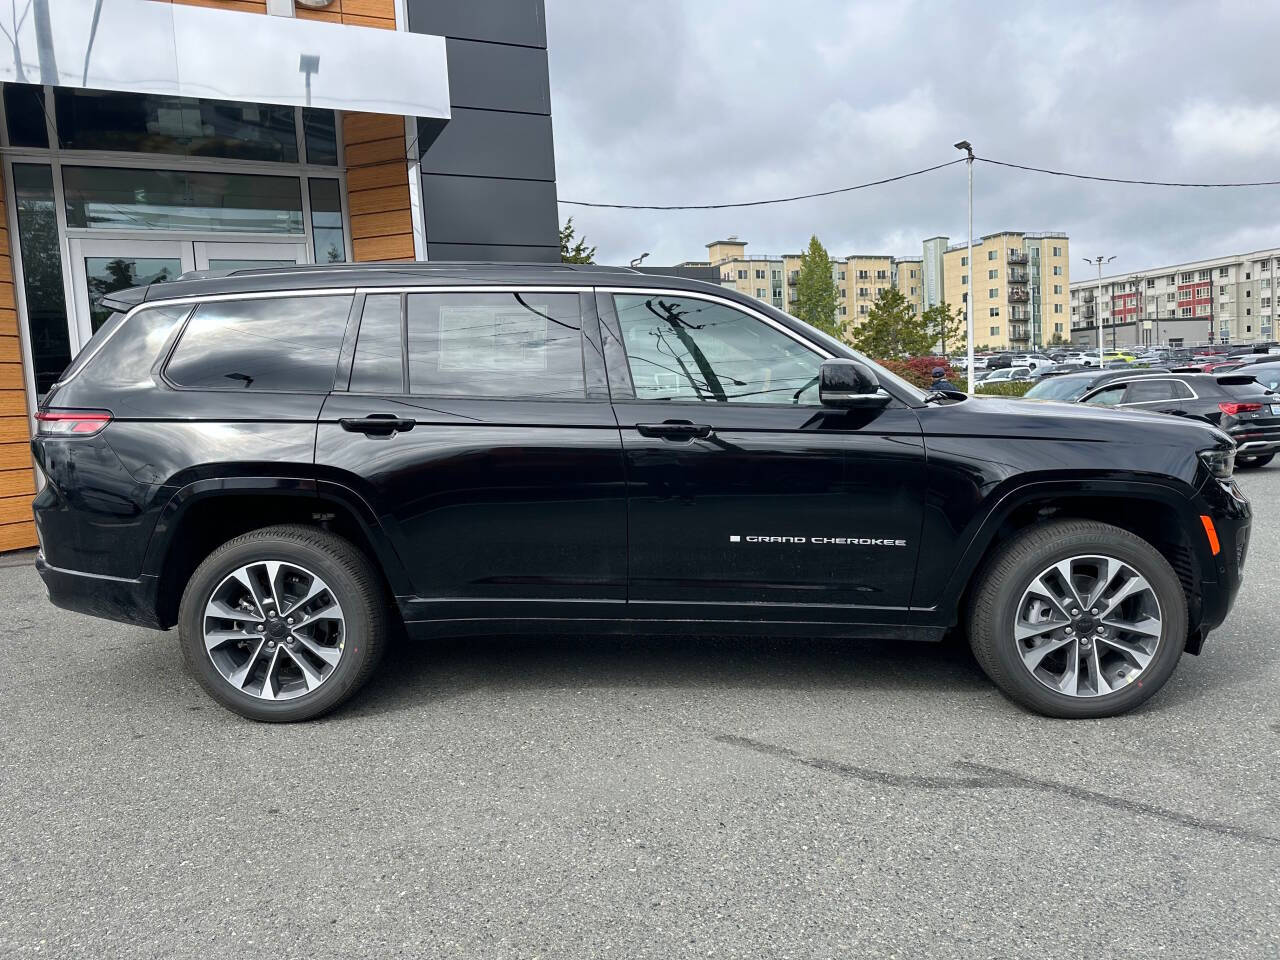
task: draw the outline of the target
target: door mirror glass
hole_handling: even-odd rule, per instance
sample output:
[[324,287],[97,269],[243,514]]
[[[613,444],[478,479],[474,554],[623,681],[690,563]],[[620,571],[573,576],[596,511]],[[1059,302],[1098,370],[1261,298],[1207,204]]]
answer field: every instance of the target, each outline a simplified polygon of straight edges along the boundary
[[819,376],[819,394],[821,403],[825,406],[849,408],[883,407],[890,401],[889,395],[880,391],[878,378],[868,366],[855,360],[837,358],[822,361]]

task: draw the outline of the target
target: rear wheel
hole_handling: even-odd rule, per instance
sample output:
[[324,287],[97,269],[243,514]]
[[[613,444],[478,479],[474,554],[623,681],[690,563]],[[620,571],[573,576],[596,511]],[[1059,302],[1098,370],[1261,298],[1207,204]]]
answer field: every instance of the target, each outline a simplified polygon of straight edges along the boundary
[[1007,543],[988,562],[979,577],[970,611],[970,643],[980,664],[997,686],[1014,700],[1045,715],[1068,718],[1089,718],[1115,715],[1134,708],[1156,693],[1170,677],[1185,646],[1187,623],[1186,599],[1176,574],[1156,548],[1126,530],[1094,521],[1075,520],[1047,523],[1030,528]]
[[1236,466],[1247,468],[1256,468],[1264,466],[1268,464],[1273,460],[1275,453],[1264,454],[1249,456],[1238,456],[1235,462]]
[[233,711],[255,720],[285,722],[309,719],[331,710],[349,698],[371,675],[383,650],[387,629],[385,607],[379,581],[367,557],[351,543],[329,532],[303,526],[278,526],[253,531],[218,547],[195,571],[185,589],[179,613],[180,640],[187,665],[209,694]]

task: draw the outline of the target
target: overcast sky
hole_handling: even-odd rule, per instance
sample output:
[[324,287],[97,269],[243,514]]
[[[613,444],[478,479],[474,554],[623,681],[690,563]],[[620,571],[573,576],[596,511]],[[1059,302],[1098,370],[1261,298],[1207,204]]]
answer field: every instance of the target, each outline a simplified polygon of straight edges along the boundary
[[[908,0],[763,2],[546,0],[559,198],[628,203],[713,203],[804,193],[876,179],[953,159],[955,140],[970,139],[979,156],[1098,175],[1185,181],[1280,179],[1280,85],[1277,75],[1280,4],[1203,2],[951,4]],[[1280,188],[1201,190],[1109,185],[1067,180],[976,164],[975,235],[1006,229],[1067,231],[1071,239],[1073,279],[1093,275],[1081,257],[1114,254],[1113,273],[1280,245]],[[744,210],[664,212],[560,208],[598,249],[597,262],[624,263],[647,250],[654,266],[706,257],[704,243],[733,233],[750,242],[749,251],[776,254],[798,251],[815,231],[835,257],[855,253],[920,254],[922,239],[942,233],[957,241],[966,235],[965,170],[961,164],[905,182],[829,198]]]

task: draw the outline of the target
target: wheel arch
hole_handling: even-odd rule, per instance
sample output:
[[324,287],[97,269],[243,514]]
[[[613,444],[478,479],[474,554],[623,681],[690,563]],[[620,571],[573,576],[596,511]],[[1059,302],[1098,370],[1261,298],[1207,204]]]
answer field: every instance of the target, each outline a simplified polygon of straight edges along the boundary
[[182,588],[202,559],[222,544],[253,529],[285,523],[298,523],[329,530],[351,541],[370,557],[390,596],[412,593],[404,564],[368,504],[354,492],[340,484],[296,478],[208,478],[184,486],[173,495],[162,510],[149,543],[142,572],[157,579],[157,616],[164,629],[175,624]]

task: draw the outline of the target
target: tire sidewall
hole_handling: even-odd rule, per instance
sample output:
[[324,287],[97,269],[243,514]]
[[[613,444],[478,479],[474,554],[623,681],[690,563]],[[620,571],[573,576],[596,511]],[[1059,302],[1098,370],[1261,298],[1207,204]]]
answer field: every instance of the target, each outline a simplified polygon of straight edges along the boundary
[[[367,601],[347,568],[327,552],[286,538],[263,537],[227,545],[213,553],[196,569],[183,594],[179,618],[179,636],[186,661],[208,693],[225,706],[246,717],[263,720],[301,720],[320,715],[344,700],[359,678],[368,653],[372,624]],[[276,559],[301,566],[321,577],[339,602],[345,621],[343,654],[335,670],[315,691],[289,700],[267,701],[236,690],[225,680],[206,651],[203,636],[203,614],[213,590],[236,569],[247,564]]]
[[[1187,618],[1185,597],[1176,574],[1160,554],[1143,542],[1119,536],[1100,538],[1071,537],[1049,548],[1030,552],[1020,560],[996,591],[992,625],[995,632],[993,651],[1010,683],[1016,687],[1022,699],[1041,712],[1058,717],[1097,717],[1126,712],[1153,696],[1172,675],[1186,644]],[[1155,656],[1142,675],[1120,691],[1098,697],[1073,697],[1050,690],[1027,671],[1014,640],[1014,622],[1022,595],[1036,576],[1052,564],[1074,556],[1105,555],[1129,564],[1151,583],[1159,602],[1163,631]]]

